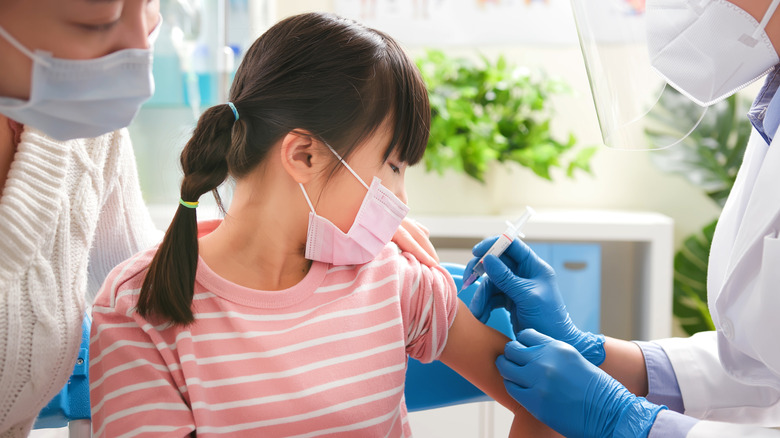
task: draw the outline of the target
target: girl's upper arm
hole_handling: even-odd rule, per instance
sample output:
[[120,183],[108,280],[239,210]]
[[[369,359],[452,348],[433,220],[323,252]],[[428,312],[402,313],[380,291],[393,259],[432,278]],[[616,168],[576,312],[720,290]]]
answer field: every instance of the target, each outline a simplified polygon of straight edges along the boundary
[[460,302],[455,319],[449,330],[447,342],[439,359],[483,391],[492,398],[514,412],[520,405],[505,390],[503,380],[495,365],[496,358],[503,353],[505,344],[510,340],[503,334],[483,324],[474,317],[464,303]]
[[459,302],[459,307],[454,321],[449,330],[447,342],[439,359],[488,395],[514,413],[515,417],[510,436],[558,436],[557,434],[535,418],[507,393],[503,379],[495,365],[496,358],[503,353],[505,345],[510,339],[498,331],[483,324],[474,317],[463,302]]

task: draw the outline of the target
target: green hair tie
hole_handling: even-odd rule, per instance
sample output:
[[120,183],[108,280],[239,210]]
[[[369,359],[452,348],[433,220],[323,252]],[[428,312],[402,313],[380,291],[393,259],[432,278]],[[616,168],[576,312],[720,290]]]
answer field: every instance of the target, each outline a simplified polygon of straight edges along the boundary
[[199,203],[198,201],[191,202],[185,201],[184,200],[180,198],[179,203],[184,206],[188,208],[193,209],[197,207]]

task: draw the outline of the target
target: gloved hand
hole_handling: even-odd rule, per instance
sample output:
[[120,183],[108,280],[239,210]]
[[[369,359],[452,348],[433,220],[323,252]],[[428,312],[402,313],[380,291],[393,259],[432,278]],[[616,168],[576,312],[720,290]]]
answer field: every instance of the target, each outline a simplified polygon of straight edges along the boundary
[[[499,259],[492,255],[485,258],[484,266],[488,279],[482,282],[475,293],[469,307],[476,318],[485,323],[494,308],[503,307],[509,311],[515,334],[527,328],[532,328],[553,338],[570,344],[594,365],[599,365],[605,360],[604,336],[581,331],[575,325],[571,319],[558,289],[554,270],[540,258],[523,242],[515,239]],[[487,251],[498,237],[484,239],[471,250],[475,256],[467,265],[464,272],[471,272],[472,268]]]
[[571,346],[530,329],[518,333],[518,341],[506,343],[504,354],[498,357],[496,364],[504,380],[506,391],[538,419],[565,436],[588,437],[647,437],[658,413],[667,407],[652,404],[645,399],[632,394],[621,384],[602,370],[586,360]]

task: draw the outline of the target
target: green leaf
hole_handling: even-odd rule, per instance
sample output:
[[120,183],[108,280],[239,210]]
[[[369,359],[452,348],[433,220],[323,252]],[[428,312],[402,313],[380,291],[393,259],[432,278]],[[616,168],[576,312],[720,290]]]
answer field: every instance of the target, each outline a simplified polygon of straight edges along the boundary
[[542,178],[551,179],[550,169],[561,166],[568,169],[567,176],[572,178],[574,169],[590,170],[589,163],[595,152],[595,148],[588,153],[568,154],[577,142],[575,136],[569,133],[564,141],[553,136],[550,130],[550,123],[554,114],[549,99],[557,94],[570,93],[570,88],[560,80],[548,78],[544,73],[513,65],[502,54],[494,61],[483,55],[476,59],[449,57],[439,50],[429,50],[416,62],[427,85],[431,104],[432,116],[429,143],[424,158],[426,169],[442,173],[446,170],[462,171],[481,182],[490,163],[512,161],[530,169]]
[[[662,170],[682,176],[703,189],[713,201],[723,206],[733,184],[745,150],[751,129],[751,124],[745,115],[750,107],[751,101],[737,94],[708,108],[707,112],[699,125],[684,141],[661,151],[654,151],[651,156],[652,161]],[[651,142],[657,144],[668,144],[683,136],[697,120],[702,108],[678,93],[672,92],[663,94],[658,106],[650,115],[652,121],[646,130],[646,135]]]
[[706,293],[708,257],[717,220],[704,227],[701,231],[690,236],[686,239],[682,247],[676,254],[674,260],[674,274],[673,311],[685,331],[689,334],[715,329],[708,310]]
[[[590,146],[581,149],[570,163],[567,169],[567,176],[571,178],[573,177],[573,173],[578,169],[590,174],[593,174],[590,166],[590,162],[600,146]],[[570,139],[570,144],[572,144]]]

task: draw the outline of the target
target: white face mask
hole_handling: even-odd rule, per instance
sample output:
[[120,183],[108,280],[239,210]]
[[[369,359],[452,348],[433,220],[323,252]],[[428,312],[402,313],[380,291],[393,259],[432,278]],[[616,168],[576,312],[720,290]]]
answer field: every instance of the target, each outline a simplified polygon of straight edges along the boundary
[[0,26],[0,36],[33,60],[30,97],[28,101],[0,96],[0,113],[22,124],[30,125],[57,140],[63,141],[78,138],[95,137],[128,126],[143,103],[151,97],[154,91],[154,83],[152,75],[152,46],[159,32],[162,21],[162,17],[155,29],[149,36],[149,49],[124,49],[96,59],[80,60],[59,59],[52,57],[50,53],[38,50],[34,53],[22,45]]
[[726,0],[647,0],[647,38],[651,64],[673,87],[701,106],[709,106],[730,96],[769,72],[780,60],[764,29],[779,4],[780,0],[773,0],[762,21],[758,23],[750,14]]

